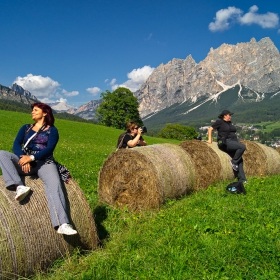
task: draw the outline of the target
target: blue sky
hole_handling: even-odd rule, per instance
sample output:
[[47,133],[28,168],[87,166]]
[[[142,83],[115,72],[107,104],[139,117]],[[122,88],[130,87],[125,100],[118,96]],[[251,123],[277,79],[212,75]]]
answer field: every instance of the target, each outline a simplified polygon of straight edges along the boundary
[[253,36],[257,41],[268,36],[280,51],[280,5],[278,0],[255,1],[205,0],[140,0],[136,1],[130,0],[30,0],[1,0],[0,11],[0,32],[1,36],[0,59],[0,85],[9,86],[16,82],[44,102],[61,100],[72,106],[78,107],[94,99],[98,99],[101,92],[115,89],[119,86],[125,86],[135,91],[161,62],[165,64],[174,58],[185,59],[190,53],[197,63],[206,58],[211,46],[215,49],[224,43],[233,44],[250,41]]

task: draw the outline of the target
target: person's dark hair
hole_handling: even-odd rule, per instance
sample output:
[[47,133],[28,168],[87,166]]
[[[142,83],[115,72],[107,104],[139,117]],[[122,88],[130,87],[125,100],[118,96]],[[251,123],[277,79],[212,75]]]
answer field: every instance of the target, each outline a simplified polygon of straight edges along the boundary
[[228,115],[232,115],[235,113],[233,113],[228,110],[223,110],[219,116],[218,117],[218,118],[223,119],[224,116],[230,114]]
[[47,114],[45,117],[45,123],[48,125],[53,126],[55,121],[52,110],[52,108],[48,105],[44,103],[38,102],[39,103],[35,103],[31,104],[31,109],[33,110],[34,107],[38,107],[38,108],[42,109],[43,112]]

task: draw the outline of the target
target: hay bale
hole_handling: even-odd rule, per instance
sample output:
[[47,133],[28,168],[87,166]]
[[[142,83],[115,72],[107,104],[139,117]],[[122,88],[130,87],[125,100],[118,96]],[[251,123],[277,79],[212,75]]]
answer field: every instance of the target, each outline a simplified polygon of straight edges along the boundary
[[242,140],[244,141],[239,141],[246,145],[246,150],[243,155],[244,165],[244,171],[246,175],[262,176],[263,175],[275,175],[280,173],[280,156],[277,150],[262,144],[255,142]]
[[195,140],[188,141],[184,141],[179,145],[189,154],[193,161],[195,166],[195,180],[196,178],[195,190],[205,189],[211,184],[218,181],[225,180],[230,180],[234,178],[234,174],[230,164],[230,159],[229,155],[219,149],[216,143],[209,144],[206,142]]
[[0,279],[18,279],[19,276],[26,277],[30,276],[37,270],[46,270],[53,261],[66,255],[72,251],[76,247],[87,250],[89,250],[97,248],[98,238],[92,213],[83,193],[75,181],[71,179],[69,184],[65,184],[66,202],[67,200],[70,210],[68,211],[72,223],[78,232],[78,235],[70,236],[61,235],[56,233],[51,224],[47,202],[44,191],[43,183],[40,178],[25,177],[25,184],[31,187],[32,193],[20,203],[14,200],[15,192],[6,189],[2,175],[0,177]]
[[217,142],[213,142],[212,144],[208,144],[207,142],[208,147],[212,149],[218,156],[222,167],[220,175],[221,176],[220,179],[222,181],[230,180],[234,179],[235,176],[230,163],[231,157],[226,153],[220,150],[217,144]]
[[148,209],[158,209],[167,198],[175,198],[192,191],[194,187],[194,169],[192,159],[179,146],[170,144],[157,144],[143,147],[138,147],[131,149],[122,149],[110,155],[104,163],[99,173],[98,185],[98,189],[100,200],[105,202],[110,205],[122,208],[126,206],[129,210],[138,211]]

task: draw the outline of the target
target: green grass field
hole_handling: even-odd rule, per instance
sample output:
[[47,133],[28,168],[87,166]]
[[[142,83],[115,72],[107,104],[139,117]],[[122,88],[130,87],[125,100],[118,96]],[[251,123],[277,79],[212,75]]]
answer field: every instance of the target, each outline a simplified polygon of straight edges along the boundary
[[[279,184],[280,176],[274,176],[258,178],[250,177],[246,185],[247,195],[234,195],[224,192],[228,182],[220,182],[211,186],[206,190],[189,195],[178,200],[170,200],[166,202],[160,211],[149,211],[138,213],[130,213],[126,211],[121,211],[99,203],[97,193],[97,183],[98,173],[104,161],[115,149],[117,138],[122,131],[91,124],[57,120],[56,125],[60,133],[60,140],[55,153],[56,159],[67,166],[70,170],[72,175],[84,192],[95,216],[97,227],[102,244],[98,250],[90,252],[83,252],[75,251],[72,255],[56,261],[47,273],[38,273],[31,279],[103,279],[164,279],[168,280],[195,279],[280,279],[280,217]],[[14,112],[0,111],[0,116],[2,120],[0,138],[0,149],[10,150],[14,138],[20,126],[31,121],[30,115]],[[163,143],[168,140],[143,136],[148,144]],[[170,143],[179,144],[179,141],[168,141]]]

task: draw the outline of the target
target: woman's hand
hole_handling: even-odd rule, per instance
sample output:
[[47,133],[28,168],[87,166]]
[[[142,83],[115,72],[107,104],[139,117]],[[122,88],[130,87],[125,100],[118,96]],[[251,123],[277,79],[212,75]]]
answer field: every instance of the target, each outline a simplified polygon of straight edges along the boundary
[[28,155],[21,155],[20,158],[19,162],[17,163],[22,166],[26,164],[31,162],[32,160],[30,156]]
[[29,173],[31,169],[30,163],[32,160],[30,156],[28,155],[23,155],[19,157],[21,158],[20,159],[18,163],[20,166],[21,164],[22,171],[25,173]]
[[22,165],[22,171],[26,173],[29,173],[31,169],[30,163],[26,163],[25,165]]

